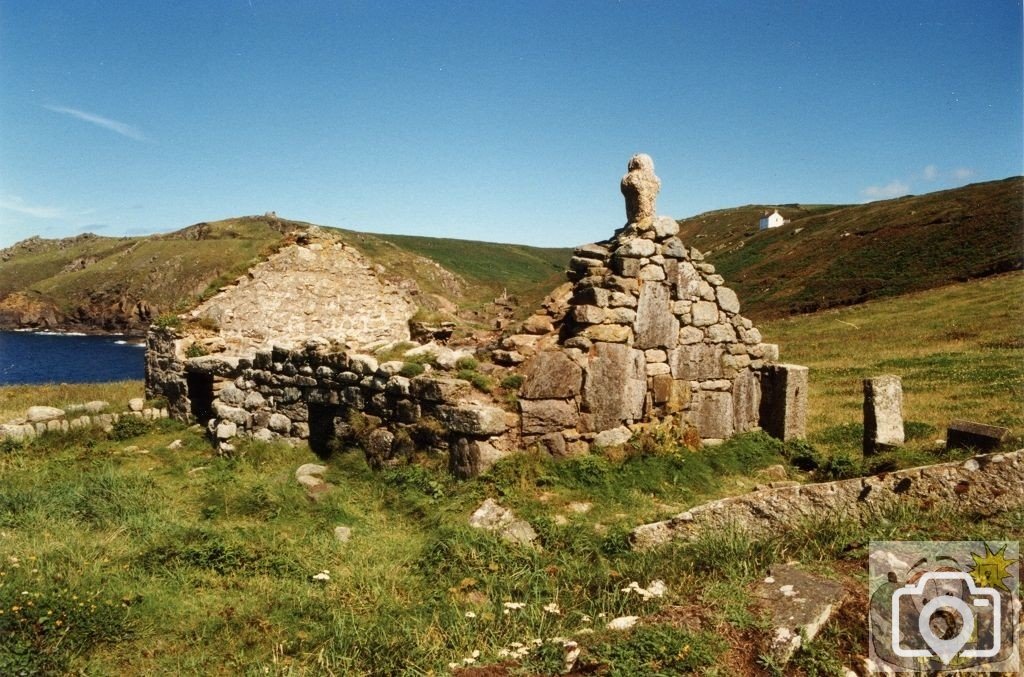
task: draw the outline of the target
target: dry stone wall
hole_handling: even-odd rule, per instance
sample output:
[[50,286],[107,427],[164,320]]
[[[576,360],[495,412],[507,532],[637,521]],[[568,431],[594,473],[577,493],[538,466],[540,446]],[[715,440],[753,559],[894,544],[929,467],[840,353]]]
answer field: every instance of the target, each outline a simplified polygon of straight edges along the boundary
[[[151,374],[150,381],[164,393],[174,390],[175,416],[204,422],[222,451],[232,451],[235,438],[306,440],[317,453],[329,454],[335,441],[362,445],[372,466],[380,467],[408,456],[418,449],[448,452],[452,471],[459,476],[476,475],[519,446],[516,415],[496,406],[488,397],[475,391],[469,382],[438,373],[428,373],[409,378],[399,374],[403,361],[379,363],[373,356],[338,351],[324,341],[310,341],[297,351],[278,347],[246,357],[214,355],[176,360],[172,371]],[[150,332],[150,345],[171,345],[176,339],[175,329],[155,328]]]

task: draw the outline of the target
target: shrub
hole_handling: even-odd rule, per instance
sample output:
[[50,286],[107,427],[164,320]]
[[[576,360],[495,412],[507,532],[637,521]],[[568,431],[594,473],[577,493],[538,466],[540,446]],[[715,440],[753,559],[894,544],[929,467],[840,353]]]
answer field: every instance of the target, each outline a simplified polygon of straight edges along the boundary
[[518,390],[522,385],[524,381],[524,376],[517,374],[510,374],[502,379],[500,383],[501,387],[510,390]]
[[177,327],[181,325],[181,319],[178,315],[171,313],[159,315],[154,322],[156,326],[165,328],[172,327]]
[[458,359],[456,363],[456,368],[460,370],[467,370],[474,371],[478,369],[479,365],[478,361],[475,358],[466,356]]
[[455,375],[460,379],[468,381],[476,388],[481,391],[489,394],[493,388],[493,381],[489,376],[470,369],[462,369]]
[[835,480],[846,479],[856,477],[861,475],[861,463],[858,458],[854,458],[851,454],[841,452],[835,454],[824,461],[819,467],[816,474],[823,480]]
[[801,470],[808,471],[814,470],[818,468],[822,461],[819,453],[815,447],[806,441],[800,440],[793,440],[785,444],[784,453],[791,464]]
[[113,423],[109,436],[112,440],[122,441],[137,437],[149,433],[152,429],[152,423],[139,417],[130,415],[122,415]]
[[191,343],[185,351],[186,357],[191,358],[200,357],[209,354],[205,347],[198,343]]
[[408,378],[412,378],[425,372],[425,367],[420,362],[405,362],[399,372],[399,375]]

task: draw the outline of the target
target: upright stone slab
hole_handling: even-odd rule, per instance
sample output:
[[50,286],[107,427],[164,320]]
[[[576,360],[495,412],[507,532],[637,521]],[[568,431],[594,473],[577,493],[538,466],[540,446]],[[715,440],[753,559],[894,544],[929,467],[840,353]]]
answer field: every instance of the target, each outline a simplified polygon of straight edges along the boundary
[[583,410],[589,414],[585,419],[591,432],[598,432],[619,426],[627,420],[637,420],[642,416],[647,384],[645,371],[646,363],[644,353],[622,344],[604,343],[595,343],[592,350],[592,357],[586,373],[582,395]]
[[651,281],[644,284],[641,289],[634,323],[635,347],[640,349],[663,348],[673,348],[677,343],[680,325],[673,313],[670,287],[665,283]]
[[760,410],[760,425],[765,432],[784,441],[806,438],[807,394],[809,369],[804,366],[788,364],[774,364],[765,366],[762,372],[762,396]]
[[903,446],[905,439],[902,412],[902,389],[900,376],[884,375],[863,380],[864,399],[863,404],[864,425],[863,444],[863,453],[869,455],[885,449]]

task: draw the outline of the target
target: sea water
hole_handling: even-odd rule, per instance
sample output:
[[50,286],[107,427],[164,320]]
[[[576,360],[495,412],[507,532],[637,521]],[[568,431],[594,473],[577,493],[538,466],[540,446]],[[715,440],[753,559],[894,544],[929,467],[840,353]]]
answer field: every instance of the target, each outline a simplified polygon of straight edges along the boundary
[[4,331],[0,333],[0,385],[24,384],[101,382],[143,378],[145,350],[140,340],[129,340],[122,336],[110,335],[101,336],[48,332]]

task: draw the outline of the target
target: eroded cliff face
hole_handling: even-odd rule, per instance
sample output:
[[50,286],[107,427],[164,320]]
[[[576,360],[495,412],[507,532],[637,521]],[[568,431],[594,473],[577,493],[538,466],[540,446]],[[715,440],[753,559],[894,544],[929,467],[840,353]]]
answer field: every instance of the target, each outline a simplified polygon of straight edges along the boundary
[[229,355],[250,355],[272,347],[297,348],[313,338],[346,344],[354,348],[374,343],[409,340],[409,321],[417,310],[407,292],[383,278],[356,250],[336,237],[315,229],[299,234],[297,240],[254,267],[242,278],[190,312],[189,318],[215,328],[223,344],[222,352]]

